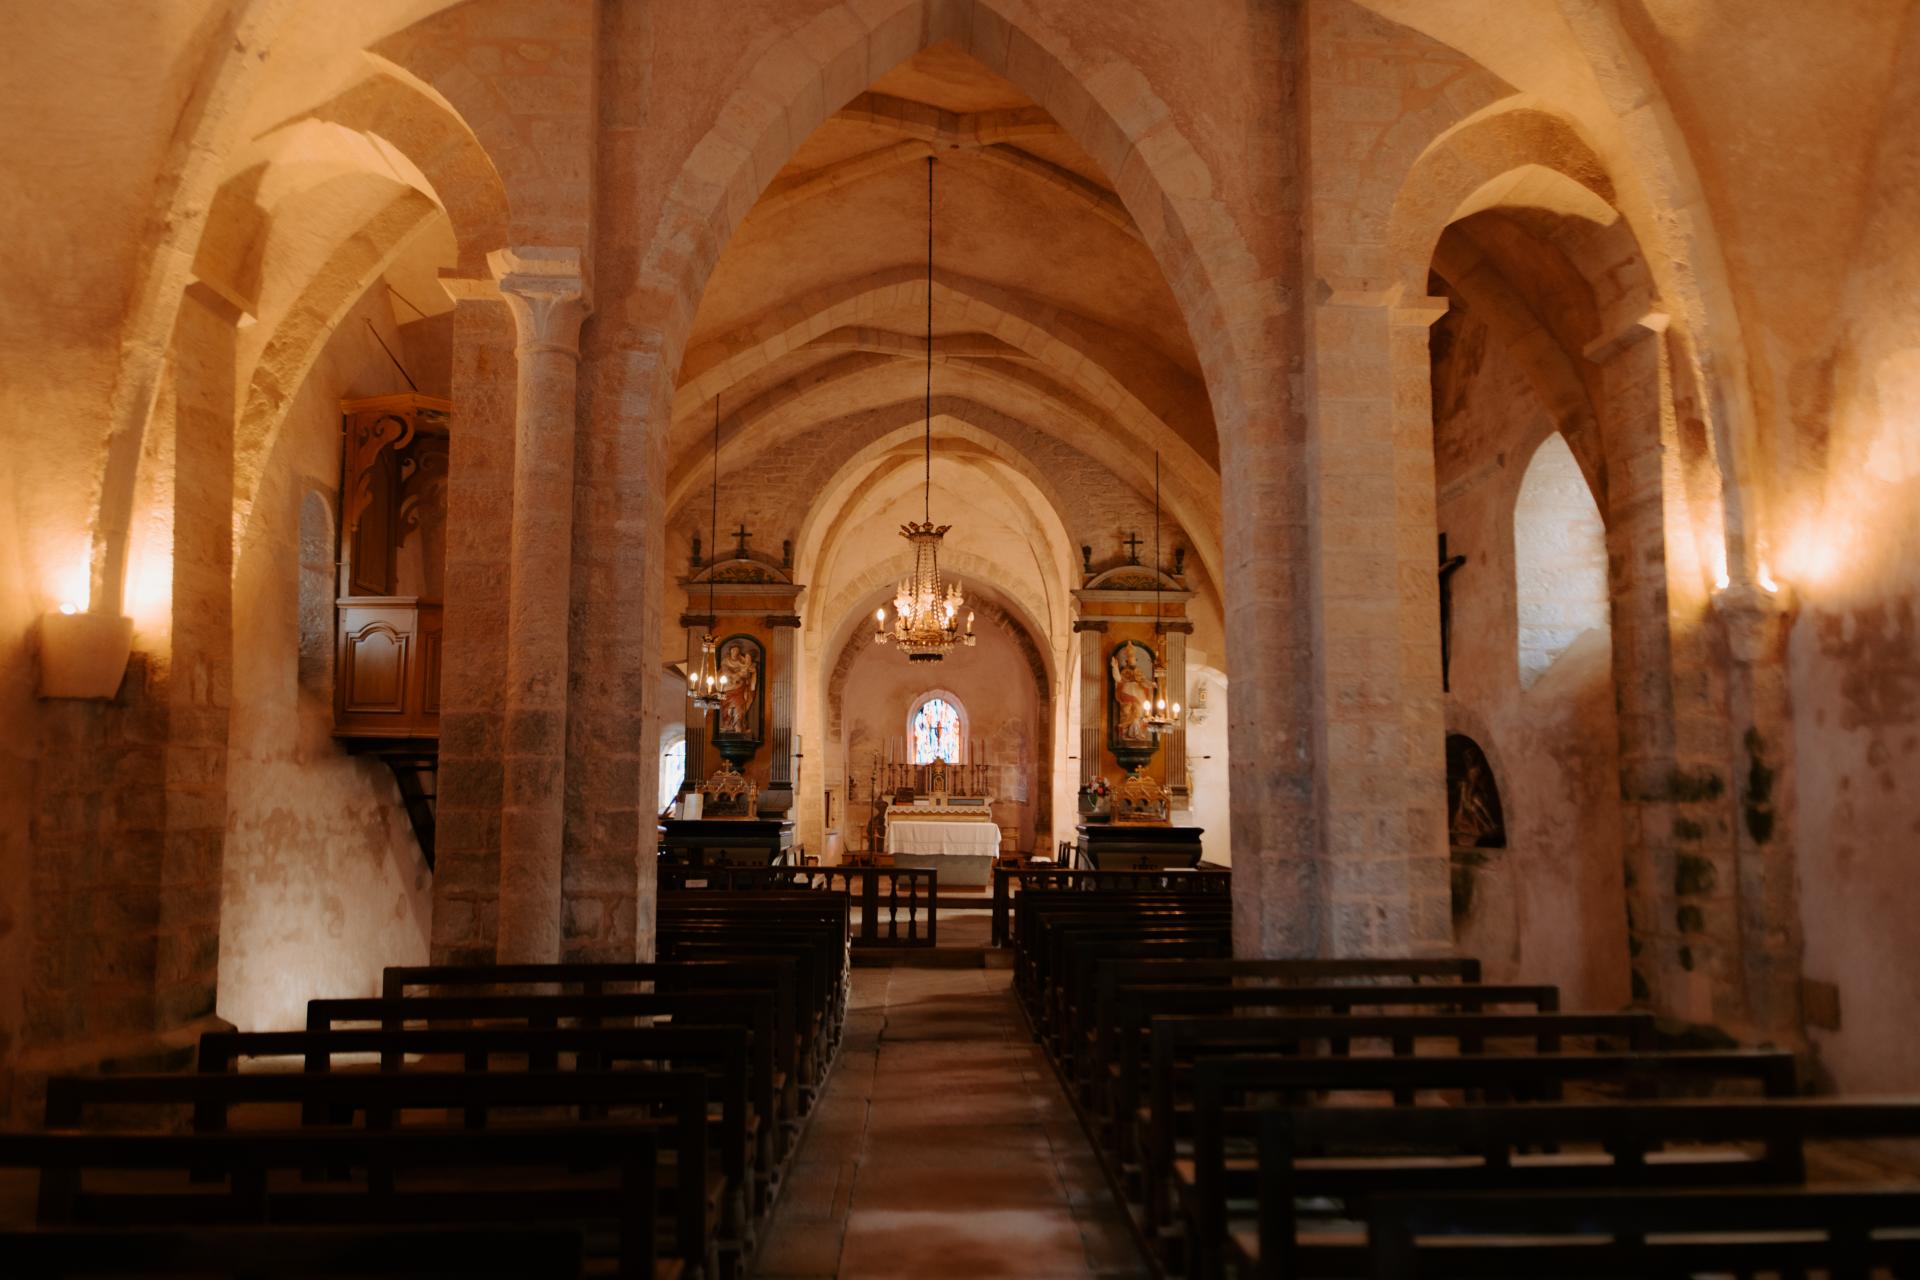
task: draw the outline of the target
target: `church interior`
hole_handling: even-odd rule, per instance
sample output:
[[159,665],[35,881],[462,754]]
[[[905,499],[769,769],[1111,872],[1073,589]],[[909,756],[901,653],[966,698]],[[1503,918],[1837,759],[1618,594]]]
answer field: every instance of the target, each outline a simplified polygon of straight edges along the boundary
[[0,96],[0,220],[10,230],[0,367],[0,1273],[24,1275],[1015,1276],[1920,1275],[1920,794],[1903,784],[1920,747],[1920,0],[713,0],[81,0],[14,8]]

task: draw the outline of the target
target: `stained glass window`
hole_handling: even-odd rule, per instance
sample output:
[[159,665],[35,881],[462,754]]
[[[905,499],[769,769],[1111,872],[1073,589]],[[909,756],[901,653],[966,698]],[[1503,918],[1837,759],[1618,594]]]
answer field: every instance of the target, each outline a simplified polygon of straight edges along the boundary
[[935,697],[924,703],[914,715],[912,723],[912,759],[914,764],[926,764],[938,760],[959,763],[960,719],[955,707],[941,698]]

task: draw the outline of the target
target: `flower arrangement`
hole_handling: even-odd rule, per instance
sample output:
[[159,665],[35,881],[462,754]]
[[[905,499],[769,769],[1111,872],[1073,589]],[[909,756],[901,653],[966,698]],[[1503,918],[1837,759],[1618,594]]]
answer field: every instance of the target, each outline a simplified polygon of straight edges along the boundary
[[1108,780],[1103,776],[1096,776],[1086,787],[1087,792],[1096,799],[1103,799],[1109,797],[1111,789]]

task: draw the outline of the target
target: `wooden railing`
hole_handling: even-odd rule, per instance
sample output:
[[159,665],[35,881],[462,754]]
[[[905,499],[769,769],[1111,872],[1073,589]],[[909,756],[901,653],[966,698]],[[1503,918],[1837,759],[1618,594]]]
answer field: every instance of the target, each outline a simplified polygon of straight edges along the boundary
[[1231,872],[1228,868],[1203,863],[1200,867],[1160,870],[1102,870],[1054,867],[1026,868],[1000,866],[994,869],[991,926],[992,945],[1005,946],[1009,942],[1010,910],[1017,882],[1021,890],[1080,890],[1088,892],[1149,892],[1206,895],[1228,895],[1231,890]]
[[846,893],[859,910],[860,922],[851,944],[857,947],[932,947],[937,945],[937,871],[932,869],[846,866],[814,867],[694,866],[661,864],[658,869],[660,889],[690,889],[745,890],[807,889]]

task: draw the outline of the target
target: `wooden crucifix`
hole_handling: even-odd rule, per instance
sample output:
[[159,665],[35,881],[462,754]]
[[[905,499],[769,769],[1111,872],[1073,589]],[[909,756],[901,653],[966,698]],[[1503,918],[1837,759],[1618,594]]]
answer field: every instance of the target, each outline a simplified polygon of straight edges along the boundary
[[731,533],[737,539],[736,558],[745,559],[747,552],[747,542],[752,536],[742,521],[738,529]]
[[1451,629],[1451,576],[1467,563],[1467,557],[1463,555],[1448,556],[1447,535],[1443,532],[1438,535],[1438,575],[1439,587],[1443,692],[1450,691]]
[[1122,545],[1128,549],[1129,563],[1135,565],[1140,564],[1138,552],[1144,541],[1138,536],[1136,531],[1130,531],[1128,537],[1122,540]]

